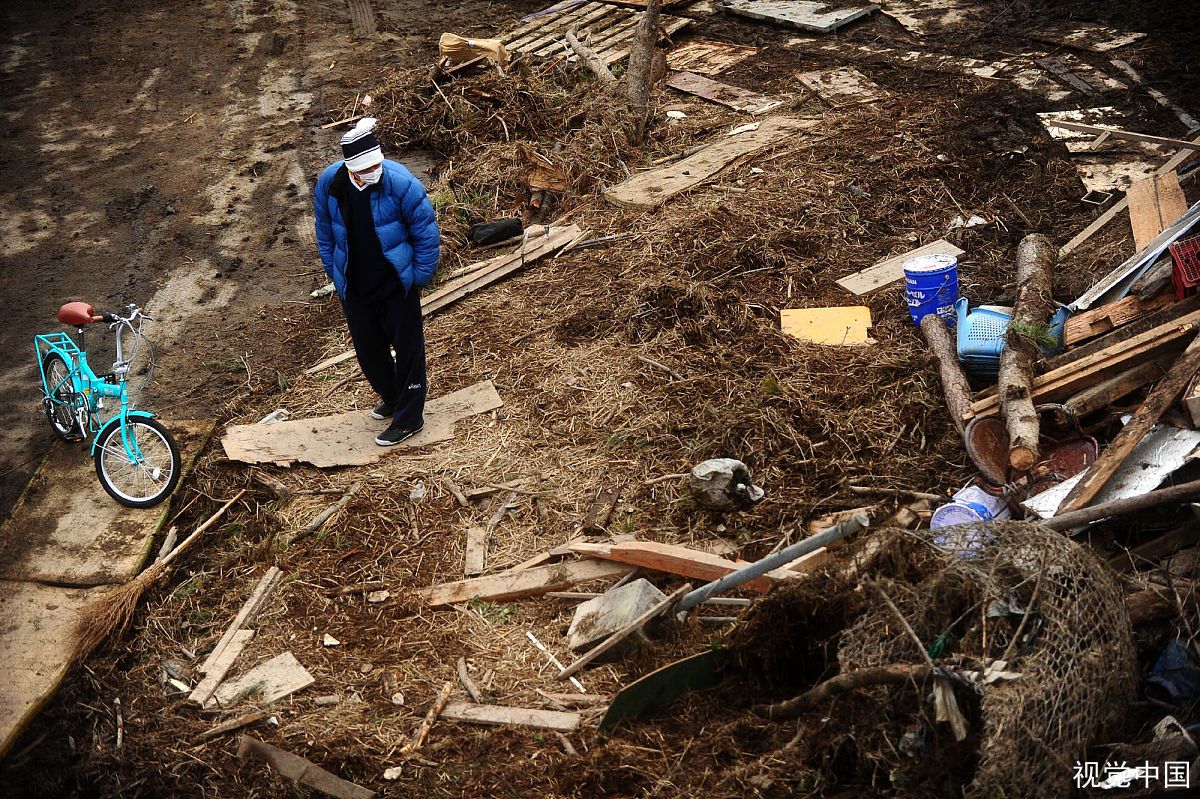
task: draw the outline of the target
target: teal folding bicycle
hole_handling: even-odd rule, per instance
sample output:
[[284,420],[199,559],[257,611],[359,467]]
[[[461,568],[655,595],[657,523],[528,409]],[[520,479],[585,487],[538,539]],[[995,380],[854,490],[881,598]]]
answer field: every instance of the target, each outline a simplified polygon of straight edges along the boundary
[[[58,309],[57,320],[76,329],[79,345],[65,332],[35,335],[35,348],[42,379],[44,411],[55,434],[64,441],[79,442],[94,434],[91,451],[98,479],[105,491],[121,504],[136,508],[149,508],[168,498],[180,479],[181,459],[177,444],[167,429],[149,412],[132,409],[127,388],[132,357],[127,359],[123,339],[127,332],[138,342],[146,340],[141,331],[141,320],[148,319],[136,305],[129,305],[124,316],[103,312],[98,314],[85,302],[70,302]],[[104,321],[116,334],[116,359],[111,373],[97,376],[88,363],[83,339],[84,325]]]

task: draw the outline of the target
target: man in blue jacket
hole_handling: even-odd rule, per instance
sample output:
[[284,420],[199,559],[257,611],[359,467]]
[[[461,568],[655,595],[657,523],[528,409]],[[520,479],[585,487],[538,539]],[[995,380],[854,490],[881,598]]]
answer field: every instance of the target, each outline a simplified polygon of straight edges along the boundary
[[419,289],[430,282],[440,258],[440,237],[434,211],[422,185],[402,164],[385,160],[373,130],[376,120],[366,117],[341,139],[343,159],[325,169],[314,189],[315,231],[321,260],[341,299],[349,331],[362,372],[382,401],[371,411],[374,419],[391,419],[391,425],[374,440],[381,446],[395,446],[421,431],[427,390],[425,349]]

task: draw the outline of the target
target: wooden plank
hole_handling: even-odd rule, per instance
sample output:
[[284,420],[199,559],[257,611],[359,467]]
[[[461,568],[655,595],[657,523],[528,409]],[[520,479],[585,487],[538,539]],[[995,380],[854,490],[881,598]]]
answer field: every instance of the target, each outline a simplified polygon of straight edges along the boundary
[[791,2],[784,0],[724,0],[724,9],[733,14],[819,33],[828,33],[878,10],[878,6],[870,4],[854,6],[831,7],[827,2]]
[[1172,171],[1166,174],[1136,181],[1131,185],[1127,194],[1129,201],[1129,214],[1135,242],[1135,250],[1140,251],[1149,245],[1157,236],[1174,223],[1188,211],[1188,206],[1176,172]]
[[612,204],[624,207],[646,209],[658,207],[674,195],[695,187],[712,177],[735,161],[783,141],[798,132],[811,129],[818,124],[816,120],[800,119],[780,116],[764,119],[758,129],[723,139],[677,162],[644,172],[604,191],[605,198]]
[[[258,615],[264,602],[279,584],[282,579],[282,571],[278,568],[273,566],[264,573],[246,601],[198,671],[205,676],[189,696],[189,700],[203,704],[207,701],[236,658],[236,652],[229,658],[224,657],[225,650],[233,641],[236,635]],[[245,636],[237,652],[247,644],[253,632],[249,636]]]
[[1093,463],[1059,506],[1056,515],[1061,515],[1087,507],[1171,405],[1200,369],[1200,339],[1197,339],[1149,394],[1128,422]]
[[482,573],[485,567],[488,530],[482,527],[471,525],[466,532],[466,538],[464,562],[464,575],[470,577]]
[[228,732],[234,731],[268,718],[268,713],[264,711],[255,711],[218,724],[193,738],[191,744],[197,744]]
[[860,296],[902,279],[904,275],[903,264],[913,258],[936,254],[958,256],[965,252],[942,238],[933,242],[901,254],[890,257],[868,268],[839,279],[836,283],[852,293]]
[[708,75],[716,75],[757,54],[758,48],[732,44],[713,40],[694,40],[667,53],[667,65],[670,70]]
[[1100,337],[1043,361],[1039,366],[1043,373],[1055,370],[1115,346],[1121,342],[1184,318],[1200,309],[1200,295],[1193,295],[1183,300],[1166,306]]
[[1100,53],[1104,53],[1124,47],[1147,36],[1144,32],[1126,32],[1095,24],[1082,23],[1069,28],[1044,30],[1031,35],[1032,39]]
[[248,735],[240,735],[238,741],[237,756],[243,760],[252,759],[264,762],[286,779],[301,784],[337,799],[374,799],[376,792],[342,779],[304,758],[260,741]]
[[573,731],[578,728],[581,718],[579,713],[510,707],[495,705],[483,705],[461,702],[447,704],[440,717],[446,720],[492,726],[517,726],[566,732]]
[[220,685],[209,701],[209,705],[228,706],[252,695],[255,702],[268,703],[276,701],[313,684],[316,680],[296,659],[291,652],[285,652],[258,665],[233,680]]
[[692,72],[678,72],[669,76],[664,84],[669,87],[736,110],[754,114],[763,113],[780,105],[782,101],[772,99],[763,95],[738,87],[728,85]]
[[[609,52],[602,57],[605,63],[611,66],[625,58],[630,54],[630,49],[626,46],[618,50]],[[683,28],[691,24],[693,20],[685,18],[680,18],[666,24],[662,29],[669,36],[673,35]]]
[[837,107],[875,102],[885,99],[891,95],[851,66],[832,69],[801,73],[797,75],[797,80],[832,106]]
[[1107,407],[1136,390],[1160,379],[1167,371],[1175,357],[1169,356],[1142,364],[1122,372],[1071,397],[1063,404],[1078,418]]
[[1182,150],[1191,151],[1200,150],[1200,142],[1193,142],[1185,140],[1151,135],[1128,131],[1116,127],[1095,125],[1059,119],[1050,123],[1055,127],[1081,132],[1099,134],[1106,133],[1113,138],[1120,138],[1176,148]]
[[[571,550],[579,554],[681,576],[708,581],[716,580],[741,568],[745,565],[709,553],[680,546],[646,541],[631,541],[614,544],[579,543],[571,545]],[[762,592],[768,591],[774,582],[770,577],[761,577],[743,584],[749,588]]]
[[514,50],[535,56],[543,55],[550,51],[545,48],[563,47],[565,32],[572,27],[578,27],[580,36],[587,40],[596,29],[602,29],[616,20],[624,19],[626,15],[621,11],[607,4],[602,3],[587,6],[559,17],[553,24],[546,25],[533,36],[527,37],[525,41],[511,46]]
[[414,591],[431,607],[439,607],[475,599],[486,601],[499,601],[538,596],[589,581],[623,576],[631,570],[627,565],[600,560],[585,559],[574,561],[530,568],[522,570],[436,585]]
[[255,630],[236,629],[220,650],[215,650],[205,662],[201,669],[205,676],[195,687],[188,699],[203,705],[209,700],[233,665],[237,658],[255,635]]
[[[1033,387],[1033,398],[1040,402],[1053,402],[1060,401],[1083,389],[1102,381],[1106,377],[1158,356],[1170,345],[1194,334],[1200,319],[1199,311],[1163,326],[1126,340],[1093,355],[1044,374],[1035,379]],[[978,416],[993,416],[998,410],[997,394],[993,393],[972,404],[972,414]]]
[[1163,295],[1146,302],[1135,295],[1131,295],[1116,302],[1097,307],[1071,317],[1067,321],[1064,328],[1064,343],[1068,346],[1072,346],[1088,339],[1105,334],[1115,329],[1145,316],[1158,309],[1175,302],[1174,296]]
[[847,307],[788,309],[781,310],[781,331],[805,342],[836,346],[858,346],[876,343],[867,333],[872,323],[870,309],[865,306]]

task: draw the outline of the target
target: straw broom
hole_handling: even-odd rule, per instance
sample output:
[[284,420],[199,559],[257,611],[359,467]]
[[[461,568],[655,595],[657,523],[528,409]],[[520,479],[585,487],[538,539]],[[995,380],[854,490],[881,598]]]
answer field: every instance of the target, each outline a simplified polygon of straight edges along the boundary
[[85,656],[106,639],[115,631],[120,635],[127,628],[143,593],[163,576],[174,559],[180,555],[207,530],[214,525],[227,510],[247,492],[242,488],[233,498],[229,500],[165,557],[156,562],[132,580],[109,592],[90,606],[82,613],[76,628],[78,642],[75,655],[81,658]]

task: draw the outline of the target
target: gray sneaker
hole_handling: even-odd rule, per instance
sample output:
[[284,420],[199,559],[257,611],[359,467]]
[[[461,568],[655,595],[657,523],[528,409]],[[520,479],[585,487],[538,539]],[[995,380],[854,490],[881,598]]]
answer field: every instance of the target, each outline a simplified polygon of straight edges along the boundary
[[375,438],[375,443],[380,446],[388,447],[397,445],[411,438],[421,431],[421,427],[414,428],[410,427],[405,427],[394,423]]

